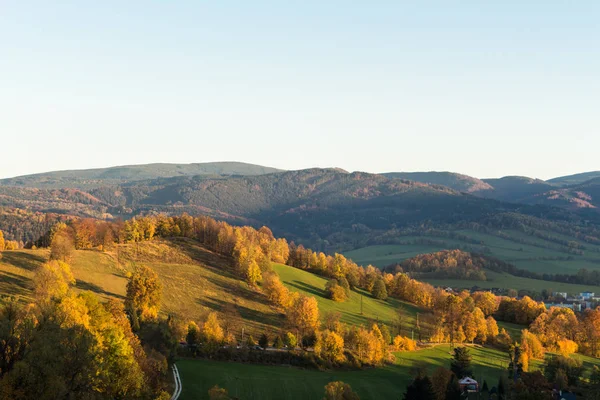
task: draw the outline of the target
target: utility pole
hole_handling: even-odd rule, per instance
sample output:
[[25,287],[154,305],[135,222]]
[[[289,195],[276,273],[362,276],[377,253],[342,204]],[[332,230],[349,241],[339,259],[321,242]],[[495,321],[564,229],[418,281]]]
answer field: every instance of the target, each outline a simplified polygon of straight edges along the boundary
[[363,315],[363,296],[362,293],[360,298],[361,300],[360,306],[361,304],[361,309],[360,314]]

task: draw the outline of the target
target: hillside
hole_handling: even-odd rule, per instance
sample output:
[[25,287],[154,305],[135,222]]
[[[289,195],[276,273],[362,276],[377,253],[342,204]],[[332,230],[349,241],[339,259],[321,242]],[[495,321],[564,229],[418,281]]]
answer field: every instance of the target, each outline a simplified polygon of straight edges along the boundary
[[541,180],[527,177],[515,176],[506,177],[495,179],[484,179],[485,182],[493,187],[493,190],[481,193],[482,196],[499,200],[513,202],[520,202],[525,198],[546,192],[554,188],[553,185]]
[[[77,290],[89,290],[98,294],[102,299],[117,298],[123,300],[126,293],[127,275],[138,264],[148,266],[157,272],[163,284],[163,314],[176,316],[183,321],[200,320],[211,310],[219,311],[229,324],[239,330],[244,327],[246,332],[258,337],[263,331],[279,332],[284,322],[284,315],[272,307],[261,293],[251,289],[235,275],[231,260],[210,251],[193,241],[180,239],[173,241],[142,242],[137,245],[120,245],[117,250],[110,252],[87,250],[76,251],[71,263]],[[330,312],[341,312],[341,321],[353,325],[360,325],[377,320],[393,327],[397,308],[402,305],[406,313],[405,330],[412,329],[419,308],[392,298],[386,302],[374,299],[367,292],[352,292],[350,299],[342,303],[336,303],[326,298],[324,292],[326,280],[311,273],[287,266],[275,264],[273,268],[279,274],[282,281],[291,291],[300,292],[317,298],[322,319]],[[49,250],[19,250],[3,252],[0,261],[0,299],[2,295],[16,296],[25,302],[32,300],[33,276],[37,267],[48,260]],[[363,304],[361,313],[361,294]]]
[[[142,243],[138,246],[132,245],[121,245],[118,249],[119,263],[117,263],[117,251],[104,253],[92,250],[77,250],[71,264],[73,273],[77,281],[76,290],[91,290],[104,299],[113,298],[123,299],[126,293],[127,273],[137,264],[147,265],[157,272],[163,284],[163,300],[162,313],[174,315],[183,321],[199,320],[212,309],[224,313],[231,324],[240,328],[244,326],[247,332],[258,334],[266,329],[275,330],[283,320],[283,316],[272,309],[263,296],[249,289],[247,285],[234,276],[230,260],[215,254],[191,241],[177,241],[175,242],[154,242]],[[3,252],[0,261],[0,295],[18,296],[24,301],[31,299],[32,283],[35,268],[47,260],[49,255],[47,250],[20,250]]]
[[594,172],[589,172],[559,177],[548,180],[547,182],[557,185],[562,186],[573,185],[580,184],[595,178],[600,178],[600,171],[592,171]]
[[480,179],[465,175],[451,172],[439,172],[434,171],[430,172],[393,172],[381,174],[387,177],[392,178],[409,180],[423,183],[440,185],[445,186],[460,192],[473,193],[483,191],[492,190],[493,187]]
[[259,175],[281,171],[273,168],[238,162],[213,162],[210,163],[174,164],[160,163],[122,166],[94,169],[58,171],[22,176],[0,180],[0,186],[14,186],[40,188],[89,188],[143,180],[181,176],[208,175]]

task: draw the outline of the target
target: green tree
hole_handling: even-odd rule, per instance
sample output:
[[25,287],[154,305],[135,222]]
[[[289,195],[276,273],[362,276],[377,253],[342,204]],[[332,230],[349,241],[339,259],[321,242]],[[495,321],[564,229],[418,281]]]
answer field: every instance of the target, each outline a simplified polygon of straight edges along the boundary
[[280,335],[277,335],[273,344],[273,347],[276,349],[281,349],[284,347],[284,343]]
[[263,333],[260,338],[259,341],[259,346],[265,349],[269,346],[269,338],[267,334],[265,333]]
[[472,375],[471,362],[472,358],[469,351],[466,347],[456,347],[454,351],[453,359],[451,363],[451,371],[460,379],[467,377]]
[[435,400],[436,398],[433,388],[432,382],[428,376],[418,375],[407,388],[405,394],[404,392],[403,400]]
[[374,284],[373,286],[372,295],[376,298],[382,300],[386,300],[388,296],[388,295],[385,283],[382,279],[377,279]]
[[445,396],[445,400],[461,400],[462,396],[462,394],[458,380],[456,376],[457,375],[452,375],[452,376],[447,386]]
[[296,347],[298,343],[297,338],[293,333],[289,332],[287,332],[284,338],[285,345],[287,346],[289,350],[294,350]]

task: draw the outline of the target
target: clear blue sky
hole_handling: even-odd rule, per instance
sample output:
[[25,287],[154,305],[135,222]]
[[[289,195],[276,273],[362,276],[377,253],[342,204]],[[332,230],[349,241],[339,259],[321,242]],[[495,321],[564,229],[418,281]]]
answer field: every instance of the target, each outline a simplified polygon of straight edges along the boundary
[[600,1],[590,1],[296,1],[48,1],[0,0],[0,177],[53,170],[158,162],[196,162],[238,160],[289,169],[332,166],[372,172],[434,170],[450,170],[485,178],[517,174],[544,178],[600,168]]

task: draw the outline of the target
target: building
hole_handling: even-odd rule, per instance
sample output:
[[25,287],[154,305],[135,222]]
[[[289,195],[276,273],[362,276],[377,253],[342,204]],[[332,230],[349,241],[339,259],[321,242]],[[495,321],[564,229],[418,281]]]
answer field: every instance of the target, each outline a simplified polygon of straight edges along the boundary
[[568,293],[566,292],[553,292],[553,297],[560,297],[564,299],[567,299],[568,297]]
[[472,378],[468,377],[466,377],[460,380],[459,381],[459,385],[462,392],[466,391],[469,392],[479,392],[479,386],[477,381]]
[[580,294],[580,298],[584,299],[585,300],[589,300],[596,296],[594,292],[583,292],[581,293]]

